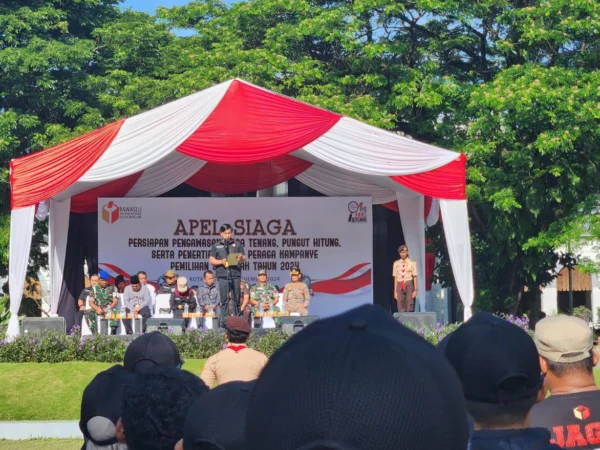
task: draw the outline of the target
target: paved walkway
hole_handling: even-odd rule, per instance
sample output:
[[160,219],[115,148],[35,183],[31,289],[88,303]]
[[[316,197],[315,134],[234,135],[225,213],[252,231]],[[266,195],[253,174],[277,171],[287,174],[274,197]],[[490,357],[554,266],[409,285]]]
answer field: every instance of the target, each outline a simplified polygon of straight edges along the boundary
[[22,440],[36,438],[58,438],[62,439],[73,438],[79,438],[83,439],[82,434],[80,430],[78,421],[50,421],[46,422],[42,421],[4,421],[0,423],[0,439],[15,440]]

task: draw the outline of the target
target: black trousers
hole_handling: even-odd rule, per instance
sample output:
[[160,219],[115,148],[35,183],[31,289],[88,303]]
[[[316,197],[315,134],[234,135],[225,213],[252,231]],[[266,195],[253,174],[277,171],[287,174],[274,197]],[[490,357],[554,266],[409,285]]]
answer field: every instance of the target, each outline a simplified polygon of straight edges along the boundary
[[227,317],[229,314],[229,307],[228,303],[229,299],[229,293],[231,292],[233,307],[232,315],[236,316],[239,315],[240,309],[240,293],[241,295],[240,284],[241,278],[218,278],[218,283],[220,298],[219,328],[225,328],[225,324]]
[[[142,317],[142,332],[145,333],[146,331],[146,321],[151,315],[149,308],[146,306],[137,313]],[[131,319],[123,319],[122,322],[127,334],[133,334],[132,328]],[[126,307],[126,312],[127,314],[131,313],[130,309]]]

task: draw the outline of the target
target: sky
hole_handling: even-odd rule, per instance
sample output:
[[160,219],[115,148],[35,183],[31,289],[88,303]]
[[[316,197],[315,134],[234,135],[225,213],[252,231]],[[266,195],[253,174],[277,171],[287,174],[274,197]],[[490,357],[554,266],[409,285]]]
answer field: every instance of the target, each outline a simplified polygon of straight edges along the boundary
[[158,6],[164,6],[169,7],[188,4],[190,0],[126,0],[121,4],[122,8],[128,8],[130,7],[135,10],[147,12],[153,14]]
[[[130,7],[135,10],[147,12],[153,14],[158,6],[164,6],[168,7],[184,5],[190,2],[190,0],[125,0],[121,5],[122,8],[128,8]],[[224,2],[228,4],[233,2],[232,0],[227,0]]]

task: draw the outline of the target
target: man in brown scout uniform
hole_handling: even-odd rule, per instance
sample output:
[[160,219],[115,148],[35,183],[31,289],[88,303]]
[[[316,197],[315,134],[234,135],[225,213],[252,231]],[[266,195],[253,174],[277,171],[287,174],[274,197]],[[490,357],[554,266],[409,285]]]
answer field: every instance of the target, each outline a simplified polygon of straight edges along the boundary
[[295,313],[299,313],[303,316],[307,316],[309,312],[308,312],[307,308],[310,302],[310,294],[308,286],[300,280],[301,273],[299,267],[293,267],[290,274],[291,276],[292,282],[285,285],[283,293],[283,300],[286,312]]
[[394,288],[394,298],[396,299],[398,312],[414,312],[415,306],[415,299],[417,296],[418,287],[417,282],[417,266],[415,261],[409,258],[408,248],[405,244],[398,248],[400,259],[394,262],[393,266]]
[[244,318],[235,316],[229,316],[226,320],[226,333],[227,347],[208,358],[200,377],[209,388],[212,388],[215,381],[220,385],[234,381],[251,381],[257,379],[269,359],[262,353],[246,346],[246,342],[251,332],[250,326]]

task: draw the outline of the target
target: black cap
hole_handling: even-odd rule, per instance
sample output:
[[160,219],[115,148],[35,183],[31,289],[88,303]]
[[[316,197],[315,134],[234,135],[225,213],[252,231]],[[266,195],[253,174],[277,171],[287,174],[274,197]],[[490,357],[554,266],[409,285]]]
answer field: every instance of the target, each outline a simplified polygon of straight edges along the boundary
[[503,402],[520,400],[535,397],[542,386],[542,380],[538,354],[534,341],[523,329],[503,319],[486,312],[478,312],[443,341],[444,345],[441,349],[454,368],[463,386],[466,399],[477,402],[497,404]]
[[246,448],[245,441],[245,425],[247,409],[253,382],[230,382],[216,387],[203,395],[193,404],[186,417],[183,450],[213,449],[242,450]]
[[116,425],[121,415],[121,406],[122,394],[125,388],[133,383],[135,374],[118,365],[98,374],[88,385],[83,392],[79,426],[84,436],[98,446],[107,446],[118,443],[116,433]]
[[249,450],[278,449],[339,448],[391,450],[455,449],[465,450],[468,441],[467,418],[462,389],[453,369],[431,344],[399,323],[377,306],[365,305],[335,317],[315,322],[293,336],[274,354],[264,369],[252,392],[246,422],[246,437]]
[[144,373],[157,366],[170,366],[179,367],[182,363],[179,352],[175,343],[167,336],[157,331],[154,331],[140,336],[131,342],[126,351],[124,357],[124,366],[127,370],[138,373]]

